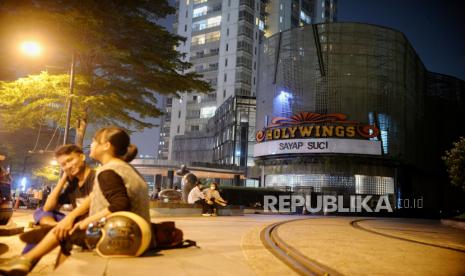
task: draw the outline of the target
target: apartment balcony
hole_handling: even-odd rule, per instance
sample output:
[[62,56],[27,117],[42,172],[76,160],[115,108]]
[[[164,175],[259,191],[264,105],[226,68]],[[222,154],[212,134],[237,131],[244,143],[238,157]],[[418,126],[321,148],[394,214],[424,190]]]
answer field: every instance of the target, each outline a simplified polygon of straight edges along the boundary
[[[194,26],[192,29],[192,33],[193,35],[198,34],[204,32],[209,32],[218,29],[219,31],[221,23],[220,22],[216,22],[214,23],[202,25],[195,25],[195,23],[194,22]],[[214,29],[215,28],[217,29]]]
[[197,48],[210,46],[209,44],[219,43],[220,42],[220,38],[219,37],[217,38],[213,38],[202,40],[203,41],[192,42],[191,45],[192,48]]
[[209,53],[207,54],[195,55],[190,57],[190,61],[193,61],[206,58],[218,56],[220,54],[217,52],[213,53]]
[[218,66],[211,66],[209,67],[197,70],[195,70],[195,72],[201,74],[209,72],[217,71],[218,70]]
[[[204,19],[211,16],[215,14],[220,14],[222,9],[222,5],[220,3],[219,5],[213,6],[209,6],[207,11],[197,14],[194,13],[193,20],[197,21],[198,20]],[[196,8],[194,5],[194,12]]]

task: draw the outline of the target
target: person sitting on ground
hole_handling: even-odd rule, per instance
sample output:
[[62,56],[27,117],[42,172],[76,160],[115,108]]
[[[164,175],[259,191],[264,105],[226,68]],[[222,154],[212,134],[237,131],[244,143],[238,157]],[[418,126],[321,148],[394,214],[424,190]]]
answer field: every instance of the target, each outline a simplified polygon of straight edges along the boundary
[[214,182],[210,184],[210,188],[205,190],[205,202],[203,210],[203,215],[206,216],[216,215],[216,208],[219,206],[226,206],[227,202],[227,201],[222,198],[218,190],[218,183]]
[[[12,258],[0,264],[0,274],[11,274],[28,273],[37,262],[45,255],[61,244],[65,246],[64,241],[68,240],[77,222],[81,219],[88,213],[90,205],[90,197],[88,196],[92,189],[95,175],[94,171],[84,164],[85,157],[80,147],[73,145],[66,145],[57,149],[55,153],[59,163],[63,170],[63,176],[55,188],[51,193],[42,209],[37,210],[34,214],[34,219],[38,224],[43,226],[39,230],[27,232],[22,235],[20,239],[33,241],[39,239],[37,245],[26,248],[22,255],[18,257]],[[71,203],[75,208],[67,215],[62,214],[57,211],[59,206],[64,203]],[[78,245],[85,247],[85,242]]]
[[92,193],[84,201],[81,206],[85,205],[89,206],[89,216],[75,224],[73,228],[64,239],[59,239],[51,230],[37,246],[26,254],[8,261],[0,265],[0,272],[8,273],[14,270],[17,271],[27,272],[32,268],[32,263],[36,262],[60,243],[85,244],[85,230],[90,223],[95,223],[114,212],[123,211],[127,211],[132,212],[140,216],[150,223],[148,189],[147,185],[143,178],[128,162],[132,161],[137,154],[137,147],[131,144],[129,136],[123,129],[115,127],[109,127],[98,130],[92,141],[91,148],[90,157],[102,164],[96,174],[95,181]]
[[94,181],[95,171],[86,165],[85,156],[82,150],[79,146],[71,144],[60,146],[55,152],[55,157],[63,171],[63,175],[56,186],[47,197],[44,205],[36,210],[33,215],[34,224],[40,226],[40,228],[24,233],[19,238],[27,244],[22,253],[24,254],[31,250],[45,235],[51,229],[63,220],[59,227],[55,231],[59,232],[60,238],[66,235],[63,233],[72,229],[74,223],[85,216],[75,212],[70,213],[64,221],[65,215],[59,211],[60,207],[65,204],[71,204],[73,209],[77,208],[86,197],[91,193]]
[[189,204],[201,204],[203,205],[205,197],[204,193],[202,193],[202,183],[199,181],[197,181],[196,184],[189,193],[188,198],[187,200]]
[[97,178],[91,197],[89,216],[80,223],[80,229],[84,230],[89,223],[97,222],[102,218],[107,216],[114,212],[123,211],[130,211],[140,216],[150,223],[149,207],[148,186],[144,179],[128,162],[132,161],[137,154],[137,147],[130,143],[130,137],[122,128],[114,127],[108,127],[99,130],[95,135],[92,142],[91,147],[90,157],[102,164],[97,173]]

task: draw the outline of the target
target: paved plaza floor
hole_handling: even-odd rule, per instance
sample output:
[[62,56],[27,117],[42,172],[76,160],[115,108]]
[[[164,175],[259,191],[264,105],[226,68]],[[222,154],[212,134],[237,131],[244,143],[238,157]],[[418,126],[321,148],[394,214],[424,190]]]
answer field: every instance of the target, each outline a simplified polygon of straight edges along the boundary
[[438,221],[413,219],[379,219],[361,218],[358,224],[362,229],[353,226],[350,222],[357,221],[357,218],[339,217],[327,217],[297,221],[282,225],[278,230],[278,235],[290,245],[310,259],[331,268],[344,275],[465,275],[465,231],[441,225]]
[[[235,217],[182,217],[153,219],[154,222],[170,220],[174,220],[178,228],[182,229],[186,238],[196,240],[200,248],[165,250],[144,257],[134,258],[102,258],[91,252],[85,253],[74,253],[58,270],[53,270],[56,252],[45,258],[36,266],[31,275],[183,275],[296,275],[295,272],[265,248],[260,238],[261,231],[270,224],[281,221],[292,220],[279,226],[277,233],[285,242],[308,258],[333,269],[343,275],[465,275],[465,230],[448,227],[431,220],[371,218],[290,216],[283,215],[247,215]],[[0,242],[8,246],[9,250],[0,257],[5,258],[19,253],[23,245],[16,236],[0,238]],[[26,226],[32,217],[30,211],[17,211],[14,216],[14,220],[17,224]]]

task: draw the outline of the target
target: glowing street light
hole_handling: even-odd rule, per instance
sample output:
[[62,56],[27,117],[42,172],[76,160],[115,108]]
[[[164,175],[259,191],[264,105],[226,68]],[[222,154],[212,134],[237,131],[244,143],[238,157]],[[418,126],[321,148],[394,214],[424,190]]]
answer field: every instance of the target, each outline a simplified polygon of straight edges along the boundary
[[58,164],[57,160],[54,159],[50,161],[50,165],[55,166],[59,165]]
[[40,44],[34,41],[26,41],[22,43],[21,42],[20,48],[23,53],[28,56],[32,57],[36,57],[40,56],[42,52],[42,48]]
[[[70,76],[70,80],[69,93],[67,101],[67,106],[66,123],[65,127],[63,140],[63,144],[67,144],[68,136],[69,136],[70,122],[72,107],[72,98],[74,86],[75,64],[75,55],[73,51],[71,61]],[[26,55],[32,57],[38,57],[42,53],[42,49],[41,45],[37,42],[31,41],[26,41],[21,43],[20,47],[22,52]]]

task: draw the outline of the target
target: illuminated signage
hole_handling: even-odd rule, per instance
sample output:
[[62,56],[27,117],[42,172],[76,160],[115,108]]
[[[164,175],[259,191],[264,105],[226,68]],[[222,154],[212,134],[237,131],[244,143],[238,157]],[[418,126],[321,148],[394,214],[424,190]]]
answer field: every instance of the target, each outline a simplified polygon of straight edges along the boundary
[[365,125],[355,121],[348,121],[346,115],[340,113],[324,114],[305,112],[301,112],[288,118],[282,117],[273,118],[270,125],[256,133],[256,141],[259,143],[267,141],[276,140],[302,138],[352,138],[367,139],[379,136],[379,129],[374,125]]
[[323,138],[321,139],[295,139],[271,141],[257,144],[254,147],[254,157],[285,154],[308,154],[331,153],[352,154],[381,155],[381,141],[375,141],[352,139]]
[[273,118],[270,124],[265,128],[256,133],[256,139],[257,143],[254,147],[254,156],[256,157],[268,155],[302,153],[335,153],[358,154],[381,155],[381,141],[371,141],[368,139],[379,136],[379,129],[374,125],[368,125],[355,121],[347,120],[347,115],[339,113],[324,114],[305,112],[301,112],[288,118],[281,117]]

